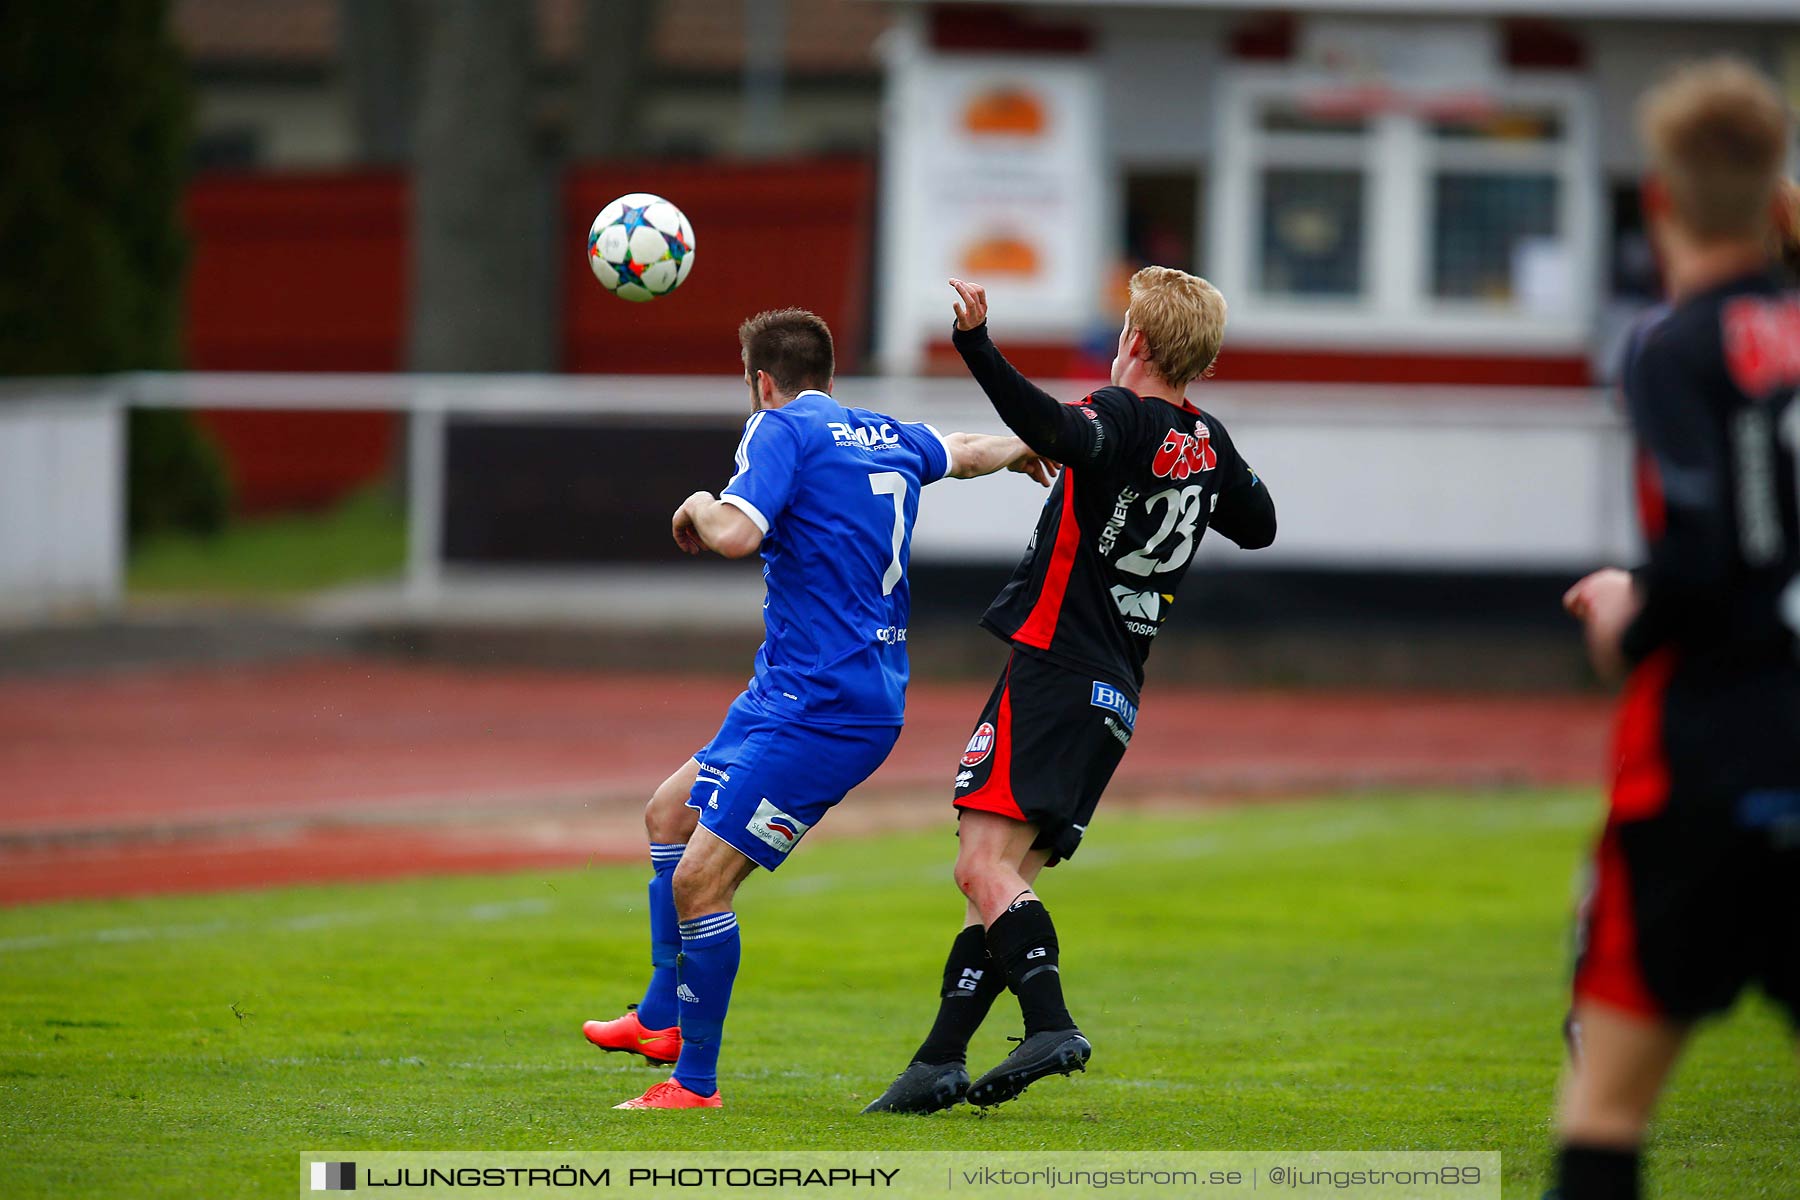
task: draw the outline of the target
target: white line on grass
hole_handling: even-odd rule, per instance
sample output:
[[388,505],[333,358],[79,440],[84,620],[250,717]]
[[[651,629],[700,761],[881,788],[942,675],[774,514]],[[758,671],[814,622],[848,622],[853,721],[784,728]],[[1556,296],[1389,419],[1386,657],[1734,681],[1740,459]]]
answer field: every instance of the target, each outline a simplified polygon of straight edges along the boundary
[[[230,922],[222,920],[200,923],[123,927],[58,934],[29,935],[0,940],[0,954],[13,953],[83,944],[114,944],[195,938],[258,929],[300,933],[376,923],[396,916],[392,910],[370,909],[303,914],[257,922]],[[534,897],[509,901],[489,902],[448,909],[434,916],[411,910],[404,914],[409,918],[424,916],[434,920],[490,921],[547,915],[557,908],[555,901]]]

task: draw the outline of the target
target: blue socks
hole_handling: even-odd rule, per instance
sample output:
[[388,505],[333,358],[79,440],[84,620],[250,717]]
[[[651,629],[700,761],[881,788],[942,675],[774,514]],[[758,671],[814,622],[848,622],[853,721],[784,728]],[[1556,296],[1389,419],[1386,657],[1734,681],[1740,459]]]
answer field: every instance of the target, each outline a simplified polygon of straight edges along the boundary
[[636,1013],[643,1026],[654,1031],[680,1025],[683,1047],[673,1075],[683,1086],[705,1097],[717,1092],[717,1067],[723,1025],[740,959],[740,941],[735,913],[726,911],[679,922],[673,896],[673,874],[686,847],[679,843],[650,843],[654,875],[648,886],[653,975]]
[[676,989],[678,984],[677,959],[681,950],[681,939],[672,887],[672,876],[685,848],[683,843],[662,844],[651,842],[650,849],[654,875],[648,886],[648,894],[653,973],[643,999],[637,1007],[638,1018],[647,1029],[663,1030],[680,1024]]
[[680,1015],[682,1047],[673,1077],[679,1084],[702,1096],[712,1096],[718,1089],[716,1072],[722,1037],[722,1029],[740,959],[741,943],[735,914],[727,911],[680,922],[681,952],[678,960]]

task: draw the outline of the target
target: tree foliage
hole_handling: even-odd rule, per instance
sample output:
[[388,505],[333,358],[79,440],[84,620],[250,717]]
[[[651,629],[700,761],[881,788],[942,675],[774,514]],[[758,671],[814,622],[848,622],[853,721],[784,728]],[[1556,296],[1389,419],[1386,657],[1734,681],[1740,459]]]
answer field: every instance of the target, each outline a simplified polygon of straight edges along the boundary
[[[180,361],[181,285],[188,252],[179,212],[186,177],[192,102],[187,68],[168,30],[166,0],[58,0],[0,5],[0,263],[0,373],[16,375],[90,374],[176,367]],[[129,500],[133,532],[168,524],[205,529],[223,520],[228,491],[217,453],[182,412],[138,412],[131,419]]]

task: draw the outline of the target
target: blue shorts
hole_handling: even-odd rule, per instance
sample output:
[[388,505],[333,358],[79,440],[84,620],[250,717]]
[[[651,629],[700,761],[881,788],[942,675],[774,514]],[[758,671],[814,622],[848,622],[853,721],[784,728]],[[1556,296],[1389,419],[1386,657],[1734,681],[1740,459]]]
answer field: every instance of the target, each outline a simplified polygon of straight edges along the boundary
[[811,725],[768,714],[745,692],[733,702],[720,729],[710,742],[694,754],[701,769],[686,804],[699,811],[699,824],[765,869],[774,871],[814,823],[883,764],[900,734],[900,726],[835,726]]

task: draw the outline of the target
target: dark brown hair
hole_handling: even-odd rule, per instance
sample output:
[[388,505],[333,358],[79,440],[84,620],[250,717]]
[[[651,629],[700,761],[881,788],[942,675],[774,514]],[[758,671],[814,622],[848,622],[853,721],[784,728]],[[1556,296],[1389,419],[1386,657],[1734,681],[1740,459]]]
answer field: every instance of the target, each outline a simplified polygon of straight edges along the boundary
[[767,372],[782,393],[792,397],[805,389],[827,389],[836,371],[832,336],[825,321],[810,311],[798,308],[786,308],[759,313],[741,324],[739,334],[746,373],[753,378],[757,371]]

